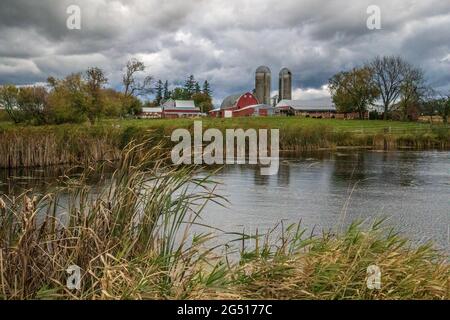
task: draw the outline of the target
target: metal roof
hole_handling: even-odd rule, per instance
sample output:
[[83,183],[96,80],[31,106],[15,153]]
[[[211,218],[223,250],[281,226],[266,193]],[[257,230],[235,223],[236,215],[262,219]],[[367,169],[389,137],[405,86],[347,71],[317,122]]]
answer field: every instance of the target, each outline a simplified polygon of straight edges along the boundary
[[261,66],[256,69],[256,73],[271,73],[270,69],[268,68],[270,67],[265,66]]
[[241,96],[245,94],[246,93],[241,93],[237,94],[234,94],[226,97],[223,101],[220,107],[220,109],[228,109],[234,106],[235,104]]
[[162,112],[162,108],[160,107],[143,107],[142,110],[143,113],[160,113]]
[[193,100],[176,100],[170,99],[168,100],[161,106],[165,109],[172,109],[181,110],[192,109],[199,110],[198,107],[197,109]]
[[336,111],[336,108],[331,99],[327,98],[320,98],[322,99],[304,100],[282,100],[277,104],[276,108],[285,107],[289,107],[295,110],[302,111]]
[[281,69],[279,74],[282,75],[287,74],[291,74],[291,72],[288,68],[285,68]]

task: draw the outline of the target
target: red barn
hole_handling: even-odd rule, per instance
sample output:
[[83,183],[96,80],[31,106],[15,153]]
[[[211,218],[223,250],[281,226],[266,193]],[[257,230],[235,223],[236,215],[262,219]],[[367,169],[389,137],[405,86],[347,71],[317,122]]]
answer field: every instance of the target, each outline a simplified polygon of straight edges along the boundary
[[223,101],[220,108],[210,111],[210,115],[213,117],[232,117],[245,116],[262,115],[266,115],[270,114],[270,106],[260,105],[256,97],[250,92],[245,92],[247,93],[243,93],[227,96]]

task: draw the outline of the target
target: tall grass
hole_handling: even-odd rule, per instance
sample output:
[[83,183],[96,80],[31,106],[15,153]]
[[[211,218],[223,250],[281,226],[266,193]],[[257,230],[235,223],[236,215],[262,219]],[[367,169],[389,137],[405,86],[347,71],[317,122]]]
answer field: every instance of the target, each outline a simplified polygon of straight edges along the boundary
[[[0,167],[9,168],[43,166],[62,164],[76,164],[87,165],[103,160],[117,160],[120,156],[120,150],[132,140],[147,141],[149,137],[155,142],[160,141],[169,142],[172,131],[178,128],[193,130],[193,119],[164,119],[162,120],[140,120],[106,121],[93,125],[70,125],[35,127],[19,127],[0,125]],[[339,147],[370,147],[378,149],[393,149],[402,148],[427,149],[431,148],[448,149],[450,145],[450,128],[442,125],[431,126],[423,124],[380,121],[350,121],[322,119],[283,118],[279,117],[256,118],[220,119],[201,119],[205,128],[217,128],[225,132],[227,128],[280,129],[280,149],[287,151],[303,151],[323,148],[332,149]],[[146,144],[151,148],[154,144]]]
[[[76,180],[69,180],[64,190],[38,198],[25,194],[16,198],[3,198],[0,204],[0,297],[11,299],[50,298],[80,298],[84,299],[182,297],[188,293],[191,279],[195,276],[203,254],[198,254],[198,247],[207,239],[206,235],[189,239],[188,229],[200,212],[205,201],[214,198],[212,191],[207,189],[208,180],[195,178],[191,168],[175,169],[164,165],[165,159],[160,157],[160,148],[145,149],[143,145],[127,147],[121,157],[119,165],[113,176],[110,186],[95,196],[85,182],[89,173]],[[79,292],[71,292],[66,287],[66,268],[71,265],[77,265],[83,270],[82,287]],[[62,211],[60,198],[63,191],[71,196]],[[192,185],[197,187],[195,193],[188,192]]]
[[[369,228],[363,228],[360,223],[355,222],[342,234],[327,233],[320,237],[301,238],[305,234],[294,225],[288,228],[291,232],[280,241],[270,258],[253,250],[246,255],[254,257],[249,260],[244,260],[232,277],[234,296],[241,299],[450,299],[450,268],[447,257],[440,251],[433,249],[431,244],[415,246],[391,230],[382,227],[382,221],[377,221]],[[368,266],[378,266],[381,272],[381,289],[369,289],[367,285],[368,275],[367,270]]]
[[[416,247],[392,232],[387,232],[377,223],[367,230],[354,223],[347,232],[313,237],[296,225],[263,234],[242,235],[242,248],[236,247],[232,256],[226,253],[232,245],[219,246],[207,229],[200,233],[193,233],[192,228],[198,221],[205,204],[210,201],[222,203],[223,199],[214,192],[215,184],[209,176],[199,178],[194,167],[175,168],[169,165],[162,144],[150,148],[143,144],[129,144],[121,154],[118,166],[107,186],[95,191],[86,183],[92,173],[101,171],[100,167],[91,167],[78,179],[65,178],[65,187],[43,196],[34,196],[31,191],[18,197],[0,197],[0,298],[7,299],[174,299],[236,298],[287,299],[449,299],[450,266],[445,255],[428,245]],[[378,265],[382,272],[382,286],[380,290],[368,290],[366,284],[368,265]],[[79,266],[82,272],[81,287],[78,291],[68,290],[66,269],[73,264]]]

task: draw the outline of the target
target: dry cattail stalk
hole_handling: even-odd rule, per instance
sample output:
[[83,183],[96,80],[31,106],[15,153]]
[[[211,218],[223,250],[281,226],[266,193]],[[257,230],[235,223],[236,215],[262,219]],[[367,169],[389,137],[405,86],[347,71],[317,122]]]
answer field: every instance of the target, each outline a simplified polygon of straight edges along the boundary
[[24,208],[26,212],[32,212],[34,209],[34,204],[32,199],[31,199],[27,196],[25,196],[24,199]]

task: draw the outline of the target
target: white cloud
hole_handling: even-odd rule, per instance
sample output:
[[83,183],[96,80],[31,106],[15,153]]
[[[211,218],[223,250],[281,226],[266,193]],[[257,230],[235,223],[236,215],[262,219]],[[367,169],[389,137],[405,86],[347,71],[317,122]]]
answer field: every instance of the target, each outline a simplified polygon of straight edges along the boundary
[[305,88],[307,89],[298,88],[294,89],[292,95],[293,95],[293,99],[300,100],[311,100],[315,99],[328,98],[330,97],[330,93],[328,87],[328,85],[323,85],[323,86],[317,89],[313,88]]

